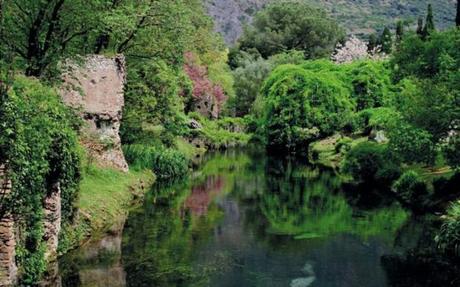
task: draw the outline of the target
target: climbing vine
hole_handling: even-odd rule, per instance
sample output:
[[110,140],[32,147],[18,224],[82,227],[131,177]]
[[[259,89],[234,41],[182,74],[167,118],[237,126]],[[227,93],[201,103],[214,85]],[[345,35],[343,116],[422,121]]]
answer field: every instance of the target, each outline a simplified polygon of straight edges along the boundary
[[0,199],[0,209],[4,212],[11,212],[15,217],[21,231],[17,251],[17,258],[22,269],[23,284],[31,284],[37,281],[45,270],[46,264],[44,257],[45,252],[43,220],[43,200],[49,191],[52,184],[59,183],[61,187],[62,205],[62,214],[64,221],[70,219],[73,213],[73,204],[75,200],[80,176],[80,156],[78,150],[77,132],[78,122],[72,112],[61,103],[58,95],[53,89],[43,85],[37,80],[18,76],[2,94],[2,100],[0,104],[0,134],[1,160],[7,163],[8,175],[12,182],[12,192],[6,197]]

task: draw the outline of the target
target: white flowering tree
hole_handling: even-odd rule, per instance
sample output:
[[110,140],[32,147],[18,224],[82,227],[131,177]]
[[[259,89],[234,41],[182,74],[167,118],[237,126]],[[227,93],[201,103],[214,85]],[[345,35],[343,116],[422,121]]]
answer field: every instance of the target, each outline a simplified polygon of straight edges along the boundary
[[385,54],[381,52],[380,46],[378,46],[371,51],[368,50],[368,44],[354,36],[351,36],[344,45],[338,44],[334,53],[332,56],[332,60],[336,63],[341,64],[346,63],[350,63],[354,61],[361,60],[370,59],[377,60],[385,58]]

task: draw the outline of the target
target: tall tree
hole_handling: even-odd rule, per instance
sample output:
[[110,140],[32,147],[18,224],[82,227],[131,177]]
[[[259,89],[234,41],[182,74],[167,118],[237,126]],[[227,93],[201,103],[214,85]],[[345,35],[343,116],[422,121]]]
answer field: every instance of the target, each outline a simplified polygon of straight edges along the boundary
[[402,21],[398,21],[396,27],[396,40],[397,44],[398,42],[399,44],[402,39],[404,34],[404,25]]
[[424,28],[422,33],[425,37],[431,34],[431,32],[435,30],[434,18],[433,13],[432,4],[428,4],[427,15]]
[[456,26],[459,27],[460,27],[460,0],[458,0],[457,3],[457,9],[456,22]]
[[378,39],[376,35],[375,34],[371,34],[369,37],[368,44],[368,52],[371,52],[375,50],[378,46]]
[[383,31],[379,42],[382,48],[382,52],[389,54],[392,52],[393,41],[391,32],[389,28],[387,27],[385,27],[385,28]]
[[306,58],[310,58],[326,57],[331,55],[338,41],[342,40],[344,35],[343,31],[334,20],[329,17],[325,11],[313,7],[302,1],[289,0],[291,1],[275,1],[257,14],[254,19],[253,26],[246,29],[244,34],[240,41],[240,45],[242,50],[248,51],[255,48],[265,59],[273,55],[290,50],[294,50],[303,51]]
[[416,33],[421,36],[423,35],[424,21],[422,17],[419,17],[417,22],[417,26]]
[[3,31],[0,35],[2,48],[9,50],[25,64],[26,74],[30,76],[41,76],[51,63],[57,62],[60,56],[67,55],[85,48],[88,42],[88,37],[92,30],[98,24],[97,11],[101,10],[104,1],[98,0],[54,0],[40,1],[18,0],[9,0],[3,2]]

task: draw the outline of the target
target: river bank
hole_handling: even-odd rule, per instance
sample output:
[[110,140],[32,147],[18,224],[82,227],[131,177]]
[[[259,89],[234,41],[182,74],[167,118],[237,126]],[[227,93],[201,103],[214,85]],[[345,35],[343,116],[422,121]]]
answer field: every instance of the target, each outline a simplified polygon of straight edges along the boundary
[[77,205],[78,211],[72,224],[64,225],[61,232],[58,253],[62,255],[82,245],[91,240],[95,240],[107,234],[115,234],[121,232],[125,221],[131,207],[140,202],[155,180],[155,175],[150,171],[137,171],[131,170],[127,172],[123,172],[111,169],[104,169],[95,167],[91,167],[86,170],[83,179],[80,184],[80,191]]
[[[358,203],[345,191],[341,180],[332,170],[291,160],[269,157],[263,151],[230,150],[206,155],[201,165],[194,170],[188,179],[171,185],[157,185],[147,194],[143,203],[132,208],[122,232],[76,250],[61,258],[59,275],[66,286],[104,286],[108,281],[113,286],[141,286],[145,285],[166,286],[234,286],[235,282],[242,286],[343,286],[347,283],[351,286],[418,286],[431,276],[434,283],[455,279],[455,263],[449,259],[437,260],[426,252],[432,247],[436,223],[424,217],[415,216],[395,202],[374,198],[372,204]],[[412,270],[414,266],[423,267],[426,275],[422,276]],[[440,262],[448,262],[452,266],[442,271]],[[391,268],[396,263],[400,269]]]

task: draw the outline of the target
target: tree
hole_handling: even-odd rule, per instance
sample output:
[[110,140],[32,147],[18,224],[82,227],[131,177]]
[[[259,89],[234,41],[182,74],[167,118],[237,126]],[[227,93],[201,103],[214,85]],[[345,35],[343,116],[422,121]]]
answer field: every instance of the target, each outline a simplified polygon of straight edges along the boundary
[[340,130],[349,123],[354,106],[351,100],[349,91],[346,87],[337,77],[336,73],[326,71],[319,73],[305,69],[300,66],[290,65],[285,65],[277,68],[265,82],[261,92],[265,104],[263,119],[266,130],[267,143],[270,149],[286,152],[305,152],[312,141],[328,136],[335,132]]
[[426,21],[425,22],[425,26],[424,26],[422,35],[425,37],[429,36],[433,31],[435,31],[434,17],[433,14],[432,4],[428,4]]
[[372,34],[369,36],[368,45],[368,52],[370,52],[375,51],[375,50],[378,46],[378,39],[376,35],[377,34]]
[[385,28],[383,31],[379,41],[381,46],[382,52],[389,54],[392,52],[393,41],[391,32],[389,28],[387,27],[385,27]]
[[344,45],[338,44],[336,50],[332,56],[332,60],[336,63],[342,64],[345,63],[350,63],[354,61],[370,59],[377,59],[381,58],[379,54],[379,45],[372,49],[374,50],[369,50],[369,45],[363,41],[359,39],[353,35],[346,41]]
[[422,163],[431,164],[434,162],[435,148],[432,135],[427,131],[405,123],[401,123],[390,131],[389,136],[390,137],[389,150],[398,158],[407,163]]
[[417,22],[417,26],[416,33],[420,36],[422,36],[423,35],[424,21],[422,17],[419,17]]
[[299,64],[303,61],[304,53],[296,51],[280,54],[270,57],[269,59],[264,59],[260,56],[255,58],[249,56],[244,62],[240,63],[240,66],[232,72],[235,80],[235,84],[236,98],[229,104],[234,108],[236,116],[243,116],[249,114],[253,109],[254,102],[258,96],[264,81],[273,69],[282,64]]
[[444,148],[444,153],[447,161],[450,166],[454,168],[460,168],[460,135],[458,134],[454,134],[454,135],[449,136],[447,145]]
[[73,1],[65,0],[34,1],[22,0],[12,0],[3,2],[3,28],[0,34],[2,45],[16,56],[22,59],[25,63],[26,74],[30,76],[40,76],[52,63],[56,63],[62,56],[73,54],[77,50],[86,50],[89,41],[90,33],[98,26],[98,12],[103,6],[102,1],[96,0],[77,0]]
[[389,182],[399,177],[400,171],[397,162],[391,158],[390,154],[387,151],[385,146],[374,142],[362,142],[353,147],[345,156],[342,167],[341,166],[342,171],[352,176],[356,181],[379,182]]
[[460,29],[454,28],[441,32],[435,32],[428,38],[424,40],[417,36],[411,35],[404,38],[398,50],[393,57],[393,67],[398,67],[394,72],[395,79],[409,78],[412,84],[406,86],[400,93],[405,95],[403,103],[399,109],[408,122],[429,132],[433,137],[435,144],[447,137],[450,131],[458,126],[457,122],[460,117],[459,101],[460,97],[460,52],[458,48],[460,44]]
[[456,26],[459,27],[460,27],[460,0],[458,0],[457,3],[457,7],[456,22]]
[[396,32],[396,42],[399,44],[401,41],[404,35],[404,25],[402,21],[398,21],[397,23]]
[[246,51],[252,48],[257,49],[264,58],[283,52],[290,50],[296,50],[303,51],[306,59],[311,59],[329,56],[333,51],[338,41],[342,39],[344,34],[343,30],[327,15],[325,11],[312,7],[304,2],[294,1],[291,0],[280,3],[273,3],[269,5],[255,16],[252,27],[247,27],[240,41],[240,48]]

